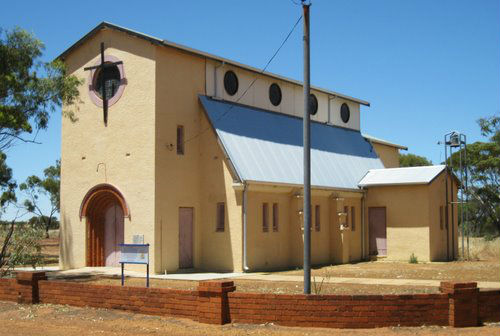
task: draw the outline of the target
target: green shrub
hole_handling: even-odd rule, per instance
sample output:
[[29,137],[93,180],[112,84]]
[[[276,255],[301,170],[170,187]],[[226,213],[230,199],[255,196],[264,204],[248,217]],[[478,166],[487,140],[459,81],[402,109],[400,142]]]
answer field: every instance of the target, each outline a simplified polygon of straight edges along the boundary
[[414,264],[418,264],[418,260],[417,255],[416,257],[414,253],[413,252],[410,256],[409,261],[409,263]]

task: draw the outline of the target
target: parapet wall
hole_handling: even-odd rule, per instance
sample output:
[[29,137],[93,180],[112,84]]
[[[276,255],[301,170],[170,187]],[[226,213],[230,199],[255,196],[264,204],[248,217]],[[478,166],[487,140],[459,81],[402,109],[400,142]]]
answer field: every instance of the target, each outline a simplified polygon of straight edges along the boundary
[[122,310],[136,313],[187,318],[204,323],[221,324],[233,322],[259,324],[268,322],[286,326],[348,328],[373,328],[377,327],[434,325],[458,327],[476,326],[486,322],[500,322],[500,290],[479,291],[475,283],[441,282],[440,294],[393,295],[283,295],[247,293],[235,292],[236,288],[232,281],[200,281],[197,290],[181,290],[150,288],[109,286],[46,280],[45,272],[18,272],[16,279],[0,279],[0,300],[22,303],[46,303]]

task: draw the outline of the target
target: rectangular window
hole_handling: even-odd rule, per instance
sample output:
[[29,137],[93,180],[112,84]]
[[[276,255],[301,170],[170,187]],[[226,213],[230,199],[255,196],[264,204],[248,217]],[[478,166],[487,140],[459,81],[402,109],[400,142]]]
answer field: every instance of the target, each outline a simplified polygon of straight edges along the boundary
[[217,202],[216,219],[216,232],[224,232],[225,228],[225,203],[223,202],[219,202],[218,204]]
[[262,206],[262,228],[263,232],[267,232],[269,231],[268,218],[268,203],[263,203]]
[[320,205],[316,205],[315,207],[315,211],[314,215],[315,219],[314,221],[315,225],[315,231],[318,232],[319,232],[321,228],[321,224],[320,217],[321,217],[320,212]]
[[443,230],[444,228],[444,207],[442,206],[440,206],[439,211],[439,217],[440,217],[439,221],[440,225],[440,229]]
[[348,206],[344,206],[344,212],[346,216],[345,219],[345,223],[346,227],[349,227],[349,208]]
[[351,231],[355,231],[355,207],[351,207]]
[[279,224],[279,216],[278,211],[279,213],[279,208],[278,203],[273,203],[273,232],[278,232]]
[[184,155],[184,128],[182,125],[178,125],[177,128],[177,154],[180,155]]

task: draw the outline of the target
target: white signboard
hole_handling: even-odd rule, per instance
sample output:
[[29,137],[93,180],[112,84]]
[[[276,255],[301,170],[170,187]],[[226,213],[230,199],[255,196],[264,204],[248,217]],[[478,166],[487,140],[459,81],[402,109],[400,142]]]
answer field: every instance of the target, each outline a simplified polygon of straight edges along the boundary
[[149,264],[149,244],[120,244],[121,252],[120,263],[141,264]]

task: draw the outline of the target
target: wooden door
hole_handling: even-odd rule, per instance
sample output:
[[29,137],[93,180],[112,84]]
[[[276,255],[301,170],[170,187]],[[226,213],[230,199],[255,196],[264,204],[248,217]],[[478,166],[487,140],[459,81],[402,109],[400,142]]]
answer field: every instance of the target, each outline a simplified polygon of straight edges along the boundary
[[194,209],[192,208],[183,207],[179,209],[179,268],[193,268],[193,221]]
[[119,266],[120,254],[120,249],[119,244],[122,244],[124,241],[124,217],[123,212],[120,206],[116,203],[111,206],[107,209],[105,213],[104,236],[104,242],[105,266]]
[[386,238],[387,234],[386,229],[386,207],[369,207],[369,251],[370,255],[387,256],[387,245]]

